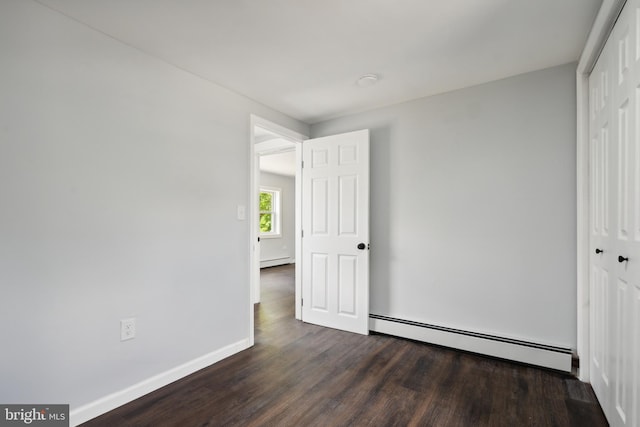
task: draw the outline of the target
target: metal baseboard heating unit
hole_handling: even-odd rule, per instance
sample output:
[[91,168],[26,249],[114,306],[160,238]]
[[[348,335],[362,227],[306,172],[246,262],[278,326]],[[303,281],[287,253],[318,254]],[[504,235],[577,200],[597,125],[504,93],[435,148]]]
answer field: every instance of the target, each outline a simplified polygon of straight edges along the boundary
[[468,331],[421,323],[374,314],[369,315],[369,329],[374,332],[396,336],[471,352],[567,372],[571,372],[572,366],[572,353],[571,349],[552,346]]
[[275,257],[277,258],[273,258],[265,259],[260,261],[260,268],[265,268],[277,266],[294,263],[295,261],[290,257]]

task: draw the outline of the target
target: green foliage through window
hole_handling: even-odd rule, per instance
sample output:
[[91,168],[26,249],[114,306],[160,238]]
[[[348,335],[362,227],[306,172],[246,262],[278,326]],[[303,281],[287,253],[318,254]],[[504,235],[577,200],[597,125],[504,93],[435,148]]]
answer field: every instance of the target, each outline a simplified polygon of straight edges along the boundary
[[278,191],[261,190],[259,200],[260,221],[259,225],[261,233],[277,233],[278,228],[275,221],[276,215]]
[[271,232],[272,230],[272,214],[260,214],[260,231],[264,233],[267,232]]
[[269,192],[261,192],[260,195],[260,206],[259,208],[261,212],[264,211],[272,211],[272,205],[273,193]]

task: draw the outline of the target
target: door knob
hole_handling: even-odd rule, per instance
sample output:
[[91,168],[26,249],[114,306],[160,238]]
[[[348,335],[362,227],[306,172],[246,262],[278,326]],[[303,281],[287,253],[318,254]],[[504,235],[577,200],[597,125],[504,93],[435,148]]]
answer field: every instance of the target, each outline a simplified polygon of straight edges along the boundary
[[366,247],[365,243],[360,243],[357,245],[357,249],[362,250],[364,250]]
[[618,255],[618,262],[621,263],[627,261],[629,261],[629,258],[628,257],[624,257],[620,255],[619,257]]
[[596,248],[595,251],[596,254],[599,254],[604,252],[604,251],[598,248]]

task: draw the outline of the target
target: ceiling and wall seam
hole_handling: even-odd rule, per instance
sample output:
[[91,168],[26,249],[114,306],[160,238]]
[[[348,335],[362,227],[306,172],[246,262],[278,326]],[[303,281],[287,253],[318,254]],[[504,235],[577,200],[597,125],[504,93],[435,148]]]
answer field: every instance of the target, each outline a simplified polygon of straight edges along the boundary
[[[193,76],[206,82],[214,85],[229,92],[247,99],[266,108],[270,109],[287,116],[289,115],[260,101],[248,96],[218,82],[211,80],[204,76],[179,65],[167,59],[148,51],[97,28],[60,10],[53,7],[38,0],[31,0],[34,2],[60,15],[107,37],[119,43],[166,64]],[[302,120],[295,119],[307,125],[311,124]]]

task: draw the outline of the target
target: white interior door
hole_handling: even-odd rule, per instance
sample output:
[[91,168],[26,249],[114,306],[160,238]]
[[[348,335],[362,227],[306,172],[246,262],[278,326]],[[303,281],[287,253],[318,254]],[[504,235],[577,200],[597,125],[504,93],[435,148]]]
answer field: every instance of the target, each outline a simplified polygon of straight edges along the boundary
[[640,95],[640,27],[640,0],[628,0],[590,77],[590,102],[591,178],[590,187],[591,209],[591,299],[590,326],[591,336],[590,363],[593,387],[611,426],[640,426],[640,135],[638,131]]
[[591,301],[590,310],[590,355],[591,383],[605,413],[609,417],[611,386],[611,336],[610,307],[613,261],[613,242],[611,222],[611,212],[613,204],[614,183],[612,179],[612,167],[613,129],[611,125],[612,103],[610,97],[612,76],[610,39],[602,53],[589,78],[590,96],[590,200],[591,204],[590,221],[591,242],[590,289]]
[[362,334],[368,334],[369,298],[369,134],[368,129],[344,134],[308,140],[303,143],[302,195],[302,292],[303,296],[302,321]]

